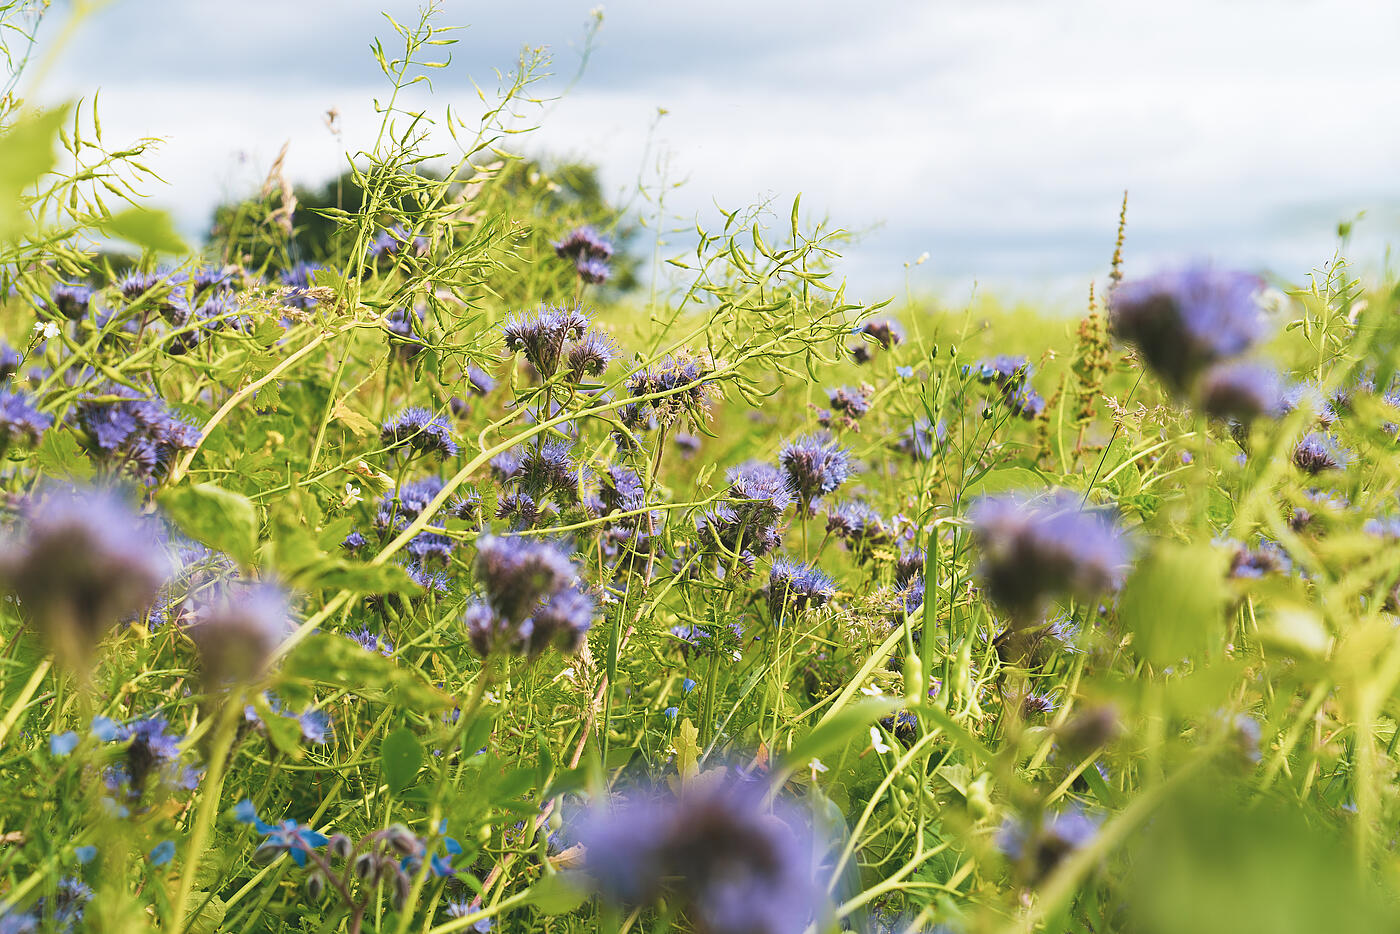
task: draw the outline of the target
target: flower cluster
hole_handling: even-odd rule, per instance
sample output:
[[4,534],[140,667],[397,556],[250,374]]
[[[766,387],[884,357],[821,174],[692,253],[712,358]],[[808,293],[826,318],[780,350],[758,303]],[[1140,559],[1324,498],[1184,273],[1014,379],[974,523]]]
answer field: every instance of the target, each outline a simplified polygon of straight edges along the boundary
[[788,485],[797,497],[806,514],[814,514],[822,497],[835,491],[850,477],[852,470],[849,451],[842,448],[827,434],[821,433],[801,437],[785,445],[779,453],[779,463],[786,474]]
[[590,320],[578,306],[558,307],[544,305],[533,315],[518,314],[510,317],[503,326],[507,355],[522,354],[542,380],[548,381],[558,372],[562,363],[568,361],[570,374],[576,381],[584,374],[599,375],[613,356],[612,346],[600,338],[589,336]]
[[1033,372],[1033,367],[1025,356],[1000,355],[990,360],[981,362],[974,370],[966,367],[965,372],[971,372],[979,382],[996,387],[1003,402],[1013,415],[1032,421],[1042,414],[1046,402],[1029,384],[1029,378]]
[[591,226],[582,226],[571,230],[562,240],[552,243],[558,257],[574,261],[577,274],[582,281],[591,284],[600,284],[606,281],[610,273],[608,262],[613,254],[612,244],[600,236]]
[[684,415],[694,421],[701,421],[708,417],[711,391],[706,379],[709,371],[699,358],[688,354],[666,356],[660,362],[630,375],[625,386],[635,401],[620,412],[624,425],[633,430],[646,429],[651,421],[662,427],[669,427]]
[[1066,810],[1045,815],[1037,822],[1008,817],[998,833],[996,840],[997,847],[1014,866],[1021,877],[1029,884],[1035,884],[1044,880],[1071,854],[1091,842],[1097,834],[1100,821],[1075,807]]
[[577,571],[567,555],[552,543],[516,536],[483,536],[478,539],[474,570],[486,598],[469,603],[463,619],[474,648],[484,657],[503,650],[536,657],[553,644],[566,652],[578,651],[595,614],[593,599],[572,585]]
[[228,682],[248,682],[260,678],[280,645],[290,634],[293,624],[288,594],[270,581],[224,588],[209,602],[196,609],[187,631],[198,650],[206,683],[212,690]]
[[381,441],[388,448],[408,448],[419,453],[437,456],[443,458],[456,456],[459,451],[459,446],[453,435],[450,427],[444,419],[421,407],[409,405],[383,424],[380,435]]
[[835,595],[837,588],[834,580],[816,568],[784,558],[778,558],[772,563],[767,588],[767,600],[772,619],[779,623],[785,619],[789,611],[795,613],[808,608],[819,608],[826,605]]
[[125,386],[114,386],[100,395],[88,395],[79,400],[72,413],[75,425],[81,432],[90,455],[115,473],[128,473],[146,483],[155,483],[164,476],[177,453],[197,446],[200,440],[200,429],[172,414],[162,400],[146,398]]

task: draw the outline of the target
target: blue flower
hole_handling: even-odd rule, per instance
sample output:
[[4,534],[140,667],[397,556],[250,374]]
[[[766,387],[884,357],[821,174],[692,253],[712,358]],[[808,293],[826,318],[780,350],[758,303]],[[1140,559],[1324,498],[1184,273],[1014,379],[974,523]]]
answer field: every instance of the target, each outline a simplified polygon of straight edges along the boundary
[[409,446],[418,452],[435,454],[441,457],[452,457],[458,453],[459,447],[446,421],[423,408],[411,406],[404,409],[384,424],[381,430],[381,442],[390,447]]
[[853,474],[849,451],[842,448],[826,433],[818,433],[801,437],[783,447],[779,455],[779,462],[786,474],[788,484],[809,512],[813,512],[820,498],[837,490]]
[[97,855],[97,847],[92,845],[83,845],[74,848],[74,854],[79,864],[85,865],[91,862]]
[[250,681],[260,677],[276,649],[290,633],[293,625],[288,594],[274,583],[265,581],[227,589],[216,595],[212,603],[198,609],[186,630],[199,651],[204,677],[212,686],[228,681]]
[[826,605],[836,594],[835,582],[817,568],[779,557],[771,566],[767,591],[769,609],[775,622],[781,622],[789,611],[796,612],[809,607],[820,607]]
[[522,314],[511,316],[502,326],[508,354],[523,354],[542,379],[547,380],[557,372],[568,342],[582,339],[589,326],[589,319],[579,307],[557,307],[542,305],[538,312],[530,316]]
[[271,858],[283,852],[289,852],[296,865],[303,868],[306,864],[306,854],[311,850],[326,846],[329,841],[328,837],[292,820],[285,820],[278,824],[269,824],[260,819],[251,801],[245,798],[235,806],[234,813],[235,819],[242,823],[252,824],[258,832],[264,834],[266,838],[257,850],[261,858]]
[[71,753],[79,742],[79,737],[75,732],[70,731],[50,736],[50,753],[56,757],[65,757]]
[[670,719],[674,719],[678,716],[679,708],[674,706],[664,708],[663,714]]
[[62,317],[72,320],[79,320],[87,315],[94,290],[86,285],[62,282],[53,285],[50,291],[50,308]]
[[930,461],[936,452],[942,448],[946,440],[947,429],[944,422],[930,423],[929,419],[919,419],[902,433],[899,440],[895,445],[896,449],[917,461]]
[[613,254],[612,244],[598,234],[592,226],[581,226],[572,230],[561,240],[551,244],[559,257],[576,260],[586,259],[609,260]]
[[580,258],[575,265],[577,275],[584,282],[590,284],[601,284],[607,281],[610,274],[610,268],[607,262],[601,259],[593,258]]
[[1312,432],[1305,436],[1294,449],[1291,459],[1296,467],[1312,475],[1326,471],[1344,469],[1349,461],[1349,453],[1339,445],[1333,436],[1316,432]]
[[1280,406],[1281,388],[1278,374],[1271,366],[1250,362],[1228,362],[1213,366],[1205,372],[1197,387],[1197,395],[1201,409],[1205,414],[1219,418],[1228,418],[1246,424],[1260,416],[1274,412]]
[[333,732],[331,716],[323,710],[309,710],[296,717],[300,726],[303,739],[307,742],[317,744],[326,744]]
[[35,406],[32,398],[25,393],[6,390],[0,390],[0,437],[11,443],[37,443],[40,437],[52,424],[53,418],[47,414],[39,412]]
[[170,862],[173,858],[176,852],[176,848],[173,841],[167,840],[156,845],[149,853],[149,860],[153,866],[163,866]]
[[510,623],[522,623],[544,600],[561,592],[575,577],[575,569],[567,554],[551,543],[517,536],[482,536],[477,541],[477,555],[473,566],[479,583],[483,586],[492,609]]
[[1100,821],[1075,807],[1066,810],[1045,815],[1038,824],[1008,817],[996,837],[996,845],[1026,879],[1033,884],[1041,881],[1050,875],[1066,857],[1089,843],[1097,833]]
[[684,693],[689,694],[696,686],[696,681],[687,677],[682,683],[682,686]]

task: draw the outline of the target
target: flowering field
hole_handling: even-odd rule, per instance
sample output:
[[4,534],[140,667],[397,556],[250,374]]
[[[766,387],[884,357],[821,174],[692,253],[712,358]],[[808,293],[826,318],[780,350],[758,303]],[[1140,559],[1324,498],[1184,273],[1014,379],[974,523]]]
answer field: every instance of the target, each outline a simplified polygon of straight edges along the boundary
[[[1396,855],[1400,554],[1396,292],[1359,281],[1338,257],[1305,284],[1271,283],[1225,265],[1136,269],[1130,222],[1105,247],[1105,275],[1076,321],[851,300],[836,275],[841,234],[804,223],[802,209],[735,211],[648,266],[625,217],[502,155],[538,63],[524,62],[472,122],[398,105],[451,40],[425,19],[378,47],[388,84],[378,143],[350,156],[356,203],[305,211],[274,174],[261,197],[229,211],[201,250],[143,203],[146,142],[106,144],[90,102],[41,110],[9,95],[0,134],[3,500],[0,564],[0,931],[686,932],[717,933],[1392,931],[1400,886]],[[308,256],[296,236],[313,219],[330,229],[322,255]]]

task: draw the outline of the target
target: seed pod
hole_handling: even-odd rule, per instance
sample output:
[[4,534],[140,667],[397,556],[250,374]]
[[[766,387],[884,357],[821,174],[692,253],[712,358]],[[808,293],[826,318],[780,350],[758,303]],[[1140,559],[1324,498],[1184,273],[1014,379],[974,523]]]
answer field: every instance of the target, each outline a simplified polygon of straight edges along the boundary
[[328,851],[334,857],[342,860],[348,858],[352,850],[352,844],[349,838],[342,834],[333,834],[328,841]]
[[253,855],[253,859],[254,863],[261,865],[269,864],[287,850],[287,847],[275,844],[265,843],[257,848]]
[[422,848],[422,843],[406,826],[397,823],[390,826],[385,832],[385,839],[388,844],[401,855],[406,856],[416,855]]
[[313,901],[320,901],[325,894],[326,886],[326,879],[324,875],[321,871],[317,870],[308,875],[305,882],[305,890],[309,899]]

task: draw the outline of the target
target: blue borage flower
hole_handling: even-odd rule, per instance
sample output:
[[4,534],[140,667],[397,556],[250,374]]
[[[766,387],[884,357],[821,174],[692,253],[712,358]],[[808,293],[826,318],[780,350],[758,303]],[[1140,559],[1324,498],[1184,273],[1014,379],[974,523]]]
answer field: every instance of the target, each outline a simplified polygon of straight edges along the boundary
[[59,758],[66,757],[75,749],[79,741],[78,733],[72,731],[68,731],[63,733],[51,735],[49,742],[50,754]]
[[841,447],[825,431],[800,437],[784,446],[779,453],[779,462],[786,474],[788,484],[809,514],[813,514],[822,497],[832,493],[848,480],[853,471],[849,451]]
[[805,820],[779,800],[770,806],[765,799],[766,783],[745,781],[731,774],[677,794],[665,788],[640,788],[584,819],[578,837],[584,848],[584,870],[594,889],[607,901],[624,906],[647,905],[664,896],[669,904],[682,906],[698,930],[798,934],[820,913],[825,895],[813,877],[813,840]]
[[137,515],[117,493],[96,489],[56,490],[22,504],[25,521],[21,529],[0,541],[0,582],[17,595],[29,618],[69,662],[84,662],[101,637],[116,622],[148,606],[174,570],[165,547],[164,533],[156,521]]
[[1061,490],[1039,498],[1017,493],[979,499],[969,514],[982,557],[978,572],[989,598],[1013,617],[1013,627],[1030,626],[1050,598],[1062,594],[1073,594],[1086,597],[1115,588],[1129,557],[1129,546],[1116,524],[1099,513],[1083,510],[1078,495]]
[[421,407],[409,406],[402,410],[383,425],[381,432],[381,442],[390,448],[406,446],[424,454],[435,454],[440,457],[454,457],[459,451],[459,447],[446,420]]
[[278,824],[270,824],[261,820],[251,800],[243,799],[234,807],[234,817],[239,823],[249,824],[266,837],[255,852],[255,858],[266,862],[285,852],[290,854],[297,867],[305,867],[308,853],[326,846],[331,838],[293,820],[285,820]]
[[1027,881],[1034,884],[1048,877],[1066,857],[1089,843],[1097,834],[1101,820],[1086,813],[1076,806],[1065,810],[1044,815],[1037,824],[1017,817],[1007,817],[996,837],[996,846]]
[[579,306],[559,307],[542,304],[540,310],[532,315],[519,314],[509,317],[502,327],[507,355],[522,354],[543,380],[548,380],[556,374],[568,344],[582,339],[590,324],[588,317]]
[[36,444],[40,437],[53,423],[52,416],[38,411],[31,396],[26,393],[8,390],[0,390],[0,445],[21,443]]
[[1292,461],[1295,466],[1307,473],[1314,475],[1327,471],[1344,469],[1349,461],[1349,454],[1337,441],[1333,436],[1313,431],[1299,441],[1292,452]]
[[163,866],[171,862],[175,855],[176,849],[174,842],[169,840],[159,843],[149,851],[148,858],[152,866],[158,867]]
[[774,621],[781,622],[789,612],[799,612],[805,609],[825,606],[835,595],[837,590],[834,580],[815,567],[784,558],[778,558],[772,564],[766,589],[769,609]]
[[1117,337],[1135,345],[1146,362],[1169,388],[1180,395],[1186,395],[1203,371],[1216,362],[1241,355],[1260,337],[1263,324],[1255,298],[1263,283],[1254,275],[1198,264],[1119,284],[1109,296],[1110,328]]
[[1233,361],[1213,366],[1202,376],[1196,390],[1201,411],[1212,417],[1231,419],[1242,424],[1247,424],[1261,416],[1275,413],[1280,408],[1282,389],[1277,371],[1265,364],[1246,361]]
[[[334,732],[332,721],[329,713],[322,710],[310,709],[294,716],[287,712],[280,698],[270,692],[262,692],[270,711],[297,720],[304,742],[320,745],[328,742]],[[244,720],[250,723],[261,723],[262,719],[255,706],[251,704],[244,706]]]

